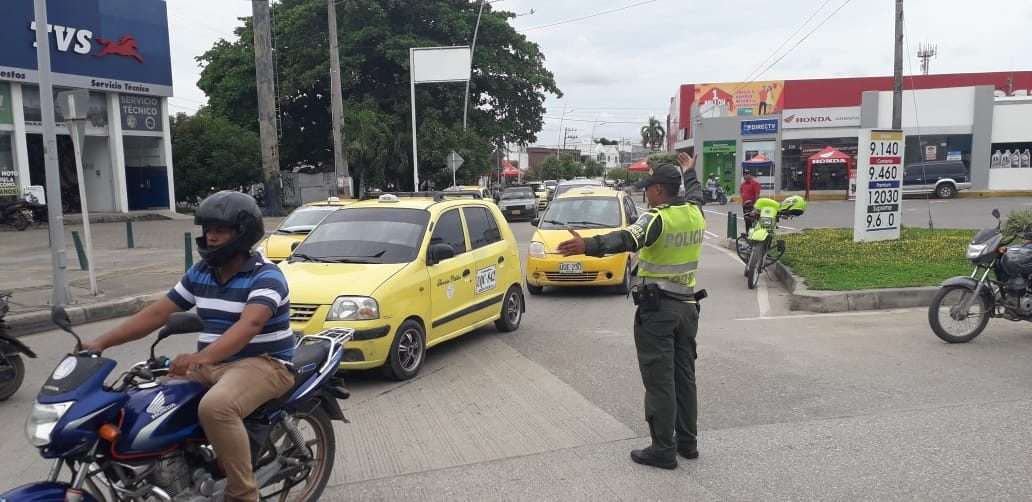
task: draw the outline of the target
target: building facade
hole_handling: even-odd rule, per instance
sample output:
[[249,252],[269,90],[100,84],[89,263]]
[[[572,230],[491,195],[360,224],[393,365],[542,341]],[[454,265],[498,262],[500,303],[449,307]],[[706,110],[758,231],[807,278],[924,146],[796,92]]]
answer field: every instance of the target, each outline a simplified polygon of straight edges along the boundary
[[[88,205],[92,212],[112,212],[175,207],[168,101],[173,92],[166,3],[162,0],[48,0],[48,13],[52,74],[55,96],[64,90],[89,89],[90,100],[83,156],[83,176]],[[47,185],[43,159],[42,114],[37,70],[33,0],[8,0],[0,26],[0,104],[0,197],[19,196],[31,187]],[[80,198],[72,143],[59,103],[55,112],[62,198]]]

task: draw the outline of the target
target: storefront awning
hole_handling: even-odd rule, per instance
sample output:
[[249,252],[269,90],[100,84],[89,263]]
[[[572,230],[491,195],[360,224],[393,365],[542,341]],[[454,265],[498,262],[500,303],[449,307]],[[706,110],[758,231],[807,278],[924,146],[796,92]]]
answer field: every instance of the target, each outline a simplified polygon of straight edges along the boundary
[[806,178],[805,176],[806,197],[808,200],[811,186],[813,171],[814,167],[829,166],[845,166],[848,174],[854,170],[854,159],[850,156],[832,147],[828,146],[807,158],[806,163]]

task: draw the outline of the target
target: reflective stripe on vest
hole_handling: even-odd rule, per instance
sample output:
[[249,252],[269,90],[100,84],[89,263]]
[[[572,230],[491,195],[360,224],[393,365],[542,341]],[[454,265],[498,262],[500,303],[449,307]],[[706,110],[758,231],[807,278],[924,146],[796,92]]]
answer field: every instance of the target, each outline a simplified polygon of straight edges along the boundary
[[639,278],[639,282],[644,285],[649,284],[654,284],[664,291],[680,295],[688,296],[694,294],[694,288],[663,279],[653,278]]
[[[701,252],[706,225],[705,219],[698,207],[691,204],[684,204],[654,209],[650,211],[658,214],[662,221],[662,230],[657,240],[653,244],[639,251],[639,277],[661,281],[671,286],[678,285],[689,295],[696,282],[695,276]],[[674,293],[673,288],[663,288]]]

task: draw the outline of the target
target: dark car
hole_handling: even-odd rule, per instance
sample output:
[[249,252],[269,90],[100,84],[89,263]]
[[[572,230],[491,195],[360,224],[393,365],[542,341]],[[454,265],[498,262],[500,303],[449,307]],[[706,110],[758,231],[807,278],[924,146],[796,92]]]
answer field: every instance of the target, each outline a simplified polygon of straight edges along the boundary
[[538,200],[532,188],[528,186],[508,187],[501,194],[498,202],[498,206],[507,220],[522,219],[530,220],[536,218],[538,214]]
[[969,169],[962,160],[946,160],[944,161],[929,161],[910,164],[904,167],[903,190],[904,194],[917,194],[934,193],[937,197],[945,199],[955,197],[960,190],[966,190],[971,188]]

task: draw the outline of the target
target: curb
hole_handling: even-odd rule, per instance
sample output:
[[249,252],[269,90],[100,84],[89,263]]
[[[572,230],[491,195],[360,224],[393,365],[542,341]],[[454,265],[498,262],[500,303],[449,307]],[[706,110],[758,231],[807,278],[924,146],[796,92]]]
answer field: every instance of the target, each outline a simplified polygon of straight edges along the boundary
[[[160,299],[164,295],[162,291],[82,305],[65,307],[74,326],[135,314],[148,305]],[[30,313],[9,316],[5,321],[10,335],[19,337],[50,330],[56,328],[51,321],[51,315],[49,309]]]
[[[767,268],[776,280],[789,293],[789,310],[794,311],[805,311],[823,313],[895,309],[930,306],[939,287],[891,288],[848,291],[836,291],[810,290],[806,287],[802,278],[796,275],[786,266],[778,262]],[[725,246],[735,252],[735,241],[725,239]]]

